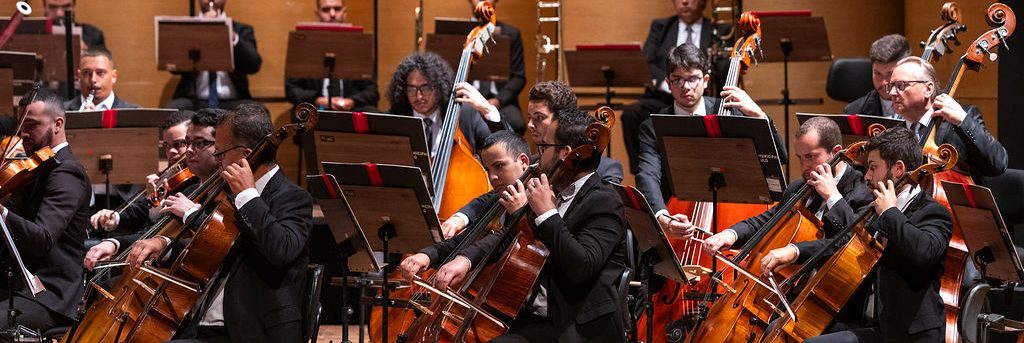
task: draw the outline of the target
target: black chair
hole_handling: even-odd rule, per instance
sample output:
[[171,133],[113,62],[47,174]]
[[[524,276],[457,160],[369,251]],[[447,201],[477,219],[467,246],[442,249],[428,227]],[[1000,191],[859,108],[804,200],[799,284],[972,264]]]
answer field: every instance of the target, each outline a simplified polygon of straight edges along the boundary
[[869,59],[863,58],[839,58],[834,60],[829,70],[826,85],[826,90],[829,97],[835,100],[849,103],[865,95],[874,88],[872,78],[871,63]]
[[620,277],[617,287],[618,295],[616,300],[620,307],[619,306],[622,316],[623,328],[625,329],[623,332],[623,337],[624,341],[627,341],[633,324],[632,311],[629,310],[628,301],[630,286],[630,282],[632,278],[632,270],[629,268],[624,268],[623,272]]
[[322,286],[323,271],[324,267],[318,264],[309,264],[307,268],[302,309],[304,313],[303,320],[303,326],[304,340],[312,343],[316,343],[320,324],[320,317],[322,309],[322,305],[320,302],[320,297]]

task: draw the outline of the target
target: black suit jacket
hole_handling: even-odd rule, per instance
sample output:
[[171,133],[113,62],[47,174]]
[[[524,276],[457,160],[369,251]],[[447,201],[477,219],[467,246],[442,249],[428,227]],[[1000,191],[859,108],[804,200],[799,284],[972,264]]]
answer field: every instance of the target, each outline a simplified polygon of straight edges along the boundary
[[489,94],[489,87],[482,87],[481,91],[485,96],[489,98],[493,97],[499,100],[498,108],[509,105],[519,107],[518,98],[526,83],[526,76],[523,44],[520,30],[509,24],[499,20],[496,25],[500,31],[500,34],[506,36],[510,39],[510,45],[509,66],[510,70],[509,79],[504,82],[500,82],[496,84],[498,94]]
[[883,116],[885,115],[879,93],[873,89],[865,95],[846,105],[843,111],[848,114],[855,114],[877,116]]
[[[843,195],[842,199],[824,213],[822,218],[825,237],[832,237],[840,231],[853,224],[856,218],[856,214],[871,204],[874,199],[872,192],[863,179],[863,173],[848,165],[844,174],[837,182],[837,189]],[[746,219],[730,227],[737,235],[737,242],[732,246],[737,247],[743,244],[749,239],[778,213],[781,204],[787,203],[806,182],[802,178],[791,183],[784,192],[782,199],[778,204],[760,215]],[[811,255],[825,243],[821,242],[796,242],[794,243],[800,250],[800,258],[805,259]],[[824,201],[816,191],[812,190],[811,203]],[[813,212],[817,210],[808,208]]]
[[[337,80],[332,80],[332,86],[329,90],[332,97],[340,97],[352,99],[354,102],[354,110],[358,109],[369,110],[369,108],[376,108],[379,99],[378,86],[376,80],[351,80],[343,79],[343,94],[340,94],[337,85]],[[288,101],[295,105],[303,103],[313,103],[322,93],[323,79],[289,79],[285,79],[285,94]]]
[[[642,192],[655,212],[666,209],[666,203],[674,191],[670,187],[670,183],[668,179],[667,166],[662,164],[662,150],[655,132],[652,119],[648,118],[641,124],[639,137],[640,145],[638,167],[639,171],[636,175],[637,188]],[[786,165],[788,161],[788,154],[783,140],[769,117],[770,124],[772,128],[773,139],[782,165]],[[703,96],[706,113],[716,113],[721,99]],[[674,114],[674,104],[662,109],[657,113]],[[739,116],[744,116],[740,111],[733,109],[728,111],[726,115]]]
[[[238,36],[238,43],[233,47],[234,59],[234,70],[229,73],[229,77],[236,90],[236,99],[251,99],[247,75],[256,73],[261,69],[262,60],[258,52],[253,26],[237,21],[232,21],[232,29]],[[173,96],[175,98],[194,98],[197,73],[187,72],[180,72],[181,77]]]
[[[309,260],[307,244],[312,227],[312,199],[308,193],[291,182],[280,171],[273,175],[260,196],[248,202],[236,212],[235,217],[241,234],[235,244],[233,258],[224,265],[228,276],[224,282],[223,305],[225,327],[233,341],[252,342],[300,342],[302,336],[301,325],[297,325],[302,319],[301,298],[307,265]],[[200,321],[205,312],[198,312],[194,322]],[[212,300],[214,294],[209,294],[208,300]]]
[[[115,109],[134,109],[141,108],[141,106],[130,102],[126,101],[115,94],[114,103],[113,101],[112,108]],[[83,102],[81,96],[75,96],[70,100],[63,102],[64,109],[68,111],[78,111],[81,107]]]
[[[659,19],[652,21],[647,38],[644,44],[643,49],[645,56],[652,78],[656,80],[656,84],[660,84],[667,76],[668,71],[665,70],[665,62],[670,51],[678,45],[676,43],[679,32],[678,22],[679,22],[678,16],[672,16],[667,18]],[[712,22],[706,18],[701,18],[701,35],[698,47],[704,52],[712,43]]]
[[56,158],[61,163],[48,173],[40,175],[21,192],[15,194],[6,207],[9,211],[6,222],[28,270],[39,278],[47,290],[33,298],[25,287],[17,287],[15,291],[25,298],[36,302],[55,312],[74,319],[76,308],[83,295],[83,273],[81,265],[85,254],[84,241],[89,227],[91,184],[83,166],[76,160],[69,146],[57,151]]
[[90,48],[106,48],[105,43],[105,38],[102,30],[97,27],[90,24],[82,23],[80,22],[76,24],[82,27],[82,39],[86,46]]
[[883,340],[895,342],[927,342],[932,340],[911,336],[926,330],[938,328],[939,339],[944,334],[945,318],[945,308],[939,294],[940,284],[947,247],[952,231],[952,224],[950,212],[923,191],[908,206],[904,213],[895,208],[889,208],[867,226],[869,230],[883,233],[889,241],[876,267],[877,279],[877,316]]
[[[625,304],[616,303],[617,283],[626,265],[625,236],[625,225],[621,200],[606,182],[592,175],[581,187],[568,209],[565,218],[557,214],[548,218],[539,225],[532,225],[535,235],[548,249],[550,254],[538,280],[547,290],[548,314],[556,331],[552,333],[561,342],[620,342],[623,330],[621,311],[625,311]],[[474,266],[481,266],[489,252],[505,245],[500,241],[504,230],[475,242],[464,253],[472,262]],[[526,218],[533,224],[534,214]]]
[[963,107],[967,115],[958,127],[944,120],[938,130],[936,142],[939,144],[948,143],[956,147],[959,154],[958,168],[967,171],[977,180],[980,176],[999,176],[1007,169],[1008,159],[1005,147],[993,137],[986,127],[979,109],[971,105],[967,105]]

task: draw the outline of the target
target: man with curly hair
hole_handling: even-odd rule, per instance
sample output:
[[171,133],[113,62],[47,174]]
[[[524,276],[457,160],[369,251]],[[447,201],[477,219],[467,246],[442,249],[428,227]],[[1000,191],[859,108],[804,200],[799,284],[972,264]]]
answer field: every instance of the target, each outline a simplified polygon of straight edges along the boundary
[[[436,150],[441,138],[440,131],[451,94],[453,78],[452,70],[441,57],[433,53],[415,53],[403,59],[396,68],[388,87],[386,95],[391,105],[390,113],[417,117],[423,120],[425,136],[432,156],[436,154]],[[499,111],[484,98],[477,90],[467,83],[460,83],[455,87],[456,95],[455,102],[469,104],[468,108],[463,108],[459,116],[459,127],[473,151],[477,150],[477,143],[482,142],[491,134],[484,117],[493,122],[501,122]]]

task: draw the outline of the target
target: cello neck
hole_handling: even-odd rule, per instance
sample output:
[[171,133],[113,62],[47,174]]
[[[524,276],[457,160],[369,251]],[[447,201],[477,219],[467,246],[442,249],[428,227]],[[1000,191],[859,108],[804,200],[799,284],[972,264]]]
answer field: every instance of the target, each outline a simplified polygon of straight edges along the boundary
[[431,175],[434,182],[435,196],[433,200],[433,205],[436,210],[440,210],[441,207],[448,168],[451,158],[454,141],[458,126],[461,104],[455,101],[455,86],[467,80],[470,63],[473,57],[473,51],[470,49],[463,49],[462,54],[445,111],[441,127],[438,133],[440,138],[431,167]]

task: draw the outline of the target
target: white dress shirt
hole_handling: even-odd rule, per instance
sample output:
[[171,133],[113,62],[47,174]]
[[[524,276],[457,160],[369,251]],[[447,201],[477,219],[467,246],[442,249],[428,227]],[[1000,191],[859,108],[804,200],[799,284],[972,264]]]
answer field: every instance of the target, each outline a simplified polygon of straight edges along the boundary
[[[100,103],[95,105],[95,110],[99,111],[103,111],[113,109],[113,105],[115,97],[114,93],[112,90],[107,97],[103,99]],[[87,104],[87,96],[84,94],[80,95],[82,104],[77,111],[84,111]]]

